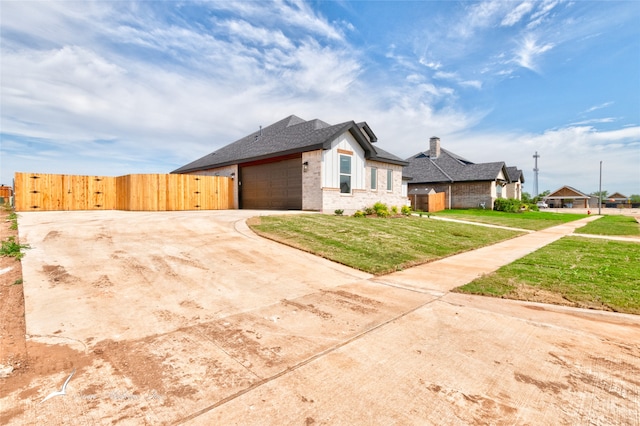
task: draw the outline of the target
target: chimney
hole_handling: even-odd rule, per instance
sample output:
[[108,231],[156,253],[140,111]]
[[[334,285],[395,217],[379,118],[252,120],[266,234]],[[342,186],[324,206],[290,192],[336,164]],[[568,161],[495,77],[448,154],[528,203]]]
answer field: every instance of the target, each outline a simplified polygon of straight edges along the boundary
[[435,159],[439,157],[440,155],[440,141],[439,137],[431,137],[430,140],[430,157],[431,159]]

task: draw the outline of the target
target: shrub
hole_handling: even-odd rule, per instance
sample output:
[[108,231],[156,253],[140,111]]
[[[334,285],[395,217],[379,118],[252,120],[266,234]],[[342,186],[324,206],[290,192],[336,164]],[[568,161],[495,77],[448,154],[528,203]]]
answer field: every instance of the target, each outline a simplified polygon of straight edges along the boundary
[[391,214],[393,215],[397,215],[398,213],[398,207],[396,206],[392,206],[391,209]]
[[363,218],[367,216],[366,215],[364,211],[359,210],[354,213],[353,217],[359,218]]
[[386,217],[390,216],[390,213],[387,205],[381,202],[376,202],[373,206],[375,213],[378,217]]
[[344,212],[344,210],[342,209],[337,209],[334,211],[335,215],[340,216],[342,216]]
[[411,213],[411,207],[407,205],[403,205],[401,209],[401,213],[406,216],[409,216]]
[[494,206],[494,210],[499,211],[515,213],[519,212],[522,205],[522,202],[519,200],[511,198],[507,199],[499,198],[495,200]]
[[376,213],[376,212],[373,207],[368,207],[364,209],[365,216],[366,215],[372,215]]
[[14,257],[19,260],[24,256],[22,249],[27,249],[31,248],[27,245],[22,245],[16,242],[15,237],[11,236],[7,240],[3,241],[0,248],[0,256],[9,256]]

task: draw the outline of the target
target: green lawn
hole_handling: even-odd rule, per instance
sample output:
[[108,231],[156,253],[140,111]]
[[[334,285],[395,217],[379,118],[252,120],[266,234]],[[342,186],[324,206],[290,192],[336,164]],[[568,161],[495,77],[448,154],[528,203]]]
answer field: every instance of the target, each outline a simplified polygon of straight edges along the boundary
[[569,213],[557,213],[541,211],[540,212],[530,211],[515,213],[510,213],[479,209],[454,209],[450,210],[444,210],[430,215],[449,218],[504,226],[532,230],[539,230],[577,220],[585,217],[588,215]]
[[459,292],[478,294],[517,299],[555,303],[640,314],[640,244],[578,237],[566,237],[504,267],[493,273],[479,278],[470,283],[455,290]]
[[575,233],[586,234],[622,236],[640,236],[640,224],[632,217],[628,216],[608,215],[590,223],[576,230]]
[[366,272],[378,275],[404,269],[408,267],[495,243],[522,234],[515,231],[480,227],[472,225],[410,217],[381,219],[382,218],[356,218],[348,216],[336,216],[317,214],[305,215],[267,216],[252,218],[247,222],[251,228],[260,235]]

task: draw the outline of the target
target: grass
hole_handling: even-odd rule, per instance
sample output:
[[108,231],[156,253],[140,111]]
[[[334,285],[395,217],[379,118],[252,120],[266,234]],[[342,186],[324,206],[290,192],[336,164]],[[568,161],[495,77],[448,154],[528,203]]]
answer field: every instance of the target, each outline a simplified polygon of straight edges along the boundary
[[8,216],[8,220],[9,220],[12,222],[10,226],[10,230],[17,230],[18,228],[17,217],[18,217],[16,213],[13,210]]
[[528,211],[517,213],[497,212],[499,211],[476,209],[454,209],[450,210],[445,210],[432,214],[435,216],[490,224],[532,230],[539,230],[577,220],[588,216],[583,214],[543,212]]
[[388,219],[370,218],[356,218],[348,216],[312,215],[265,216],[250,219],[247,223],[257,234],[363,271],[378,275],[387,273],[498,242],[519,235],[516,231],[486,228],[465,224],[424,219],[413,217]]
[[628,216],[608,215],[590,223],[576,230],[575,233],[600,235],[619,236],[640,236],[640,224],[632,217]]
[[607,240],[596,240],[579,237],[565,237],[521,259],[503,267],[494,273],[482,277],[455,290],[460,292],[487,295],[499,297],[565,304],[637,314],[640,314],[640,244]]
[[0,249],[0,256],[5,256],[14,257],[20,261],[24,255],[23,249],[30,249],[29,245],[22,245],[15,241],[15,237],[11,236],[4,241],[2,241]]

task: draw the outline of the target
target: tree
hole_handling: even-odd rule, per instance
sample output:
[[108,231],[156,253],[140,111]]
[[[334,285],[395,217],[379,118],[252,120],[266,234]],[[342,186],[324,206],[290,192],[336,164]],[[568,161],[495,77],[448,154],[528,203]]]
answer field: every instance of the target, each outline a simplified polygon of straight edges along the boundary
[[629,198],[632,203],[640,203],[640,194],[632,194]]
[[537,202],[542,200],[551,193],[550,190],[546,190],[544,191],[535,197],[533,198],[532,202]]
[[533,203],[533,200],[531,196],[528,192],[523,192],[521,196],[521,198],[522,202],[528,204]]
[[608,195],[608,191],[604,190],[600,191],[597,191],[592,193],[591,195],[595,197],[601,197],[601,200],[605,200],[606,199]]

